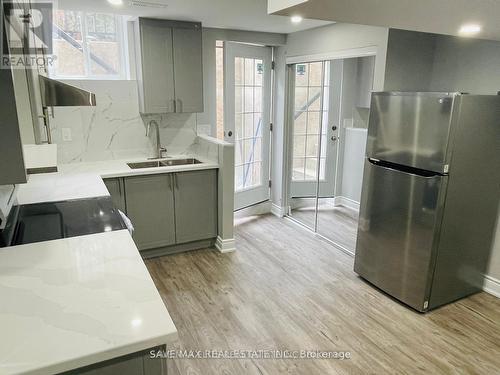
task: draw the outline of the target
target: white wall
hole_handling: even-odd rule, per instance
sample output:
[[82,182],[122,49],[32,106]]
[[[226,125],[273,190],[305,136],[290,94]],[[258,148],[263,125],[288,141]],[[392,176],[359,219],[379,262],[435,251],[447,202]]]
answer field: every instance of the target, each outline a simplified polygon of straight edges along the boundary
[[343,162],[341,186],[341,196],[345,197],[359,203],[361,196],[366,144],[367,136],[367,129],[353,128],[346,128],[344,134],[344,145]]
[[[356,119],[360,107],[364,108],[369,107],[374,76],[374,57],[370,56],[368,57],[354,58],[344,59],[342,63],[343,67],[341,116],[339,134],[341,139],[339,153],[339,163],[338,167],[336,195],[344,197],[359,203],[361,197],[362,181],[367,131],[366,133],[367,123],[362,122],[360,117]],[[356,129],[355,126],[360,126],[364,129]]]
[[374,90],[382,90],[384,85],[385,61],[387,48],[388,28],[346,24],[335,24],[322,27],[294,33],[288,35],[286,45],[277,49],[275,58],[276,64],[275,76],[276,80],[275,85],[276,94],[275,99],[274,128],[272,146],[272,184],[271,197],[272,203],[280,207],[283,207],[283,193],[284,185],[286,149],[285,148],[284,129],[286,122],[286,97],[287,93],[286,70],[286,57],[310,55],[317,55],[333,53],[337,54],[354,49],[371,47],[375,49]]
[[358,80],[357,78],[356,96],[357,100],[356,105],[362,107],[369,108],[371,100],[371,93],[373,89],[373,85],[375,57],[370,55],[369,57],[359,58],[357,60],[357,72]]

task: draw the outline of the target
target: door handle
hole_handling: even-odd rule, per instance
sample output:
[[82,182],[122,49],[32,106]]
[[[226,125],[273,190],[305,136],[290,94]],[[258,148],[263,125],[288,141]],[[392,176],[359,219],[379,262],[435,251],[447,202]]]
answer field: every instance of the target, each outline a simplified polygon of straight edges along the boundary
[[334,141],[340,140],[339,139],[339,137],[335,136],[331,136],[331,140]]
[[231,130],[229,131],[228,131],[227,135],[229,136],[227,137],[232,137],[232,133],[233,134]]
[[392,171],[393,172],[411,176],[416,176],[422,178],[428,179],[437,178],[443,178],[447,176],[445,176],[437,172],[426,171],[411,167],[406,167],[402,168],[396,164],[391,163],[389,162],[381,161],[378,159],[368,157],[367,160],[369,163],[383,169]]

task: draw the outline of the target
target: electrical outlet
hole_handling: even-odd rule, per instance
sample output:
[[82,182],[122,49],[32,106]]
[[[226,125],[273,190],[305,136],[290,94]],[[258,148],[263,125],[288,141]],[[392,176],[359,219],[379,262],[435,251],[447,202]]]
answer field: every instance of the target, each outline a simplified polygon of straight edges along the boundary
[[68,142],[72,141],[71,128],[62,128],[62,137],[63,141]]

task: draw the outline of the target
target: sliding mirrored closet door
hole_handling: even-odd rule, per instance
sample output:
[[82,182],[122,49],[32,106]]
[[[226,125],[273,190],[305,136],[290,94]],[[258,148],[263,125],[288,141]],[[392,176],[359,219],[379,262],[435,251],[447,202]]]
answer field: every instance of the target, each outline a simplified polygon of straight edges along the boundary
[[358,222],[358,209],[361,190],[369,108],[373,79],[374,56],[302,63],[289,65],[289,157],[288,196],[289,216],[298,222],[350,252],[354,252]]
[[302,224],[316,231],[317,196],[320,191],[322,194],[333,193],[335,185],[335,172],[336,154],[334,140],[328,138],[330,134],[328,127],[330,120],[331,94],[331,65],[329,61],[296,64],[290,67],[293,74],[291,93],[293,108],[289,115],[292,123],[291,140],[291,172],[289,178],[289,203],[291,216]]

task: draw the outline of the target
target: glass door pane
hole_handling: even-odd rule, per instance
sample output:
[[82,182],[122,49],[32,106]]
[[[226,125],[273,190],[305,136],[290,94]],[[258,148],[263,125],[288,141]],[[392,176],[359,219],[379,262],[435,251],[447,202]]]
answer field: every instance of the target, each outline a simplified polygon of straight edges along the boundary
[[291,216],[311,229],[316,229],[316,212],[318,184],[318,179],[324,178],[324,163],[320,163],[321,157],[322,123],[324,108],[324,79],[326,71],[325,62],[313,62],[293,65],[293,108],[291,112],[292,122],[291,172],[289,178],[289,203],[291,210]]
[[325,100],[328,103],[325,108],[322,125],[322,136],[321,161],[323,174],[318,191],[317,222],[316,231],[325,237],[329,238],[333,231],[344,231],[343,226],[334,221],[329,220],[332,216],[332,212],[335,208],[337,160],[339,139],[340,117],[340,94],[342,78],[342,63],[338,61],[327,61],[328,71],[328,75],[325,80],[324,90]]
[[234,143],[235,149],[235,210],[269,199],[269,182],[270,102],[271,80],[271,51],[270,47],[253,46],[235,43],[227,42],[225,53],[225,72],[226,76],[225,87],[226,96],[225,115],[225,140]]
[[263,93],[262,86],[263,64],[263,59],[239,57],[235,57],[235,157],[235,191],[239,192],[253,187],[262,185],[262,177],[261,172],[263,156],[262,141],[262,98]]

